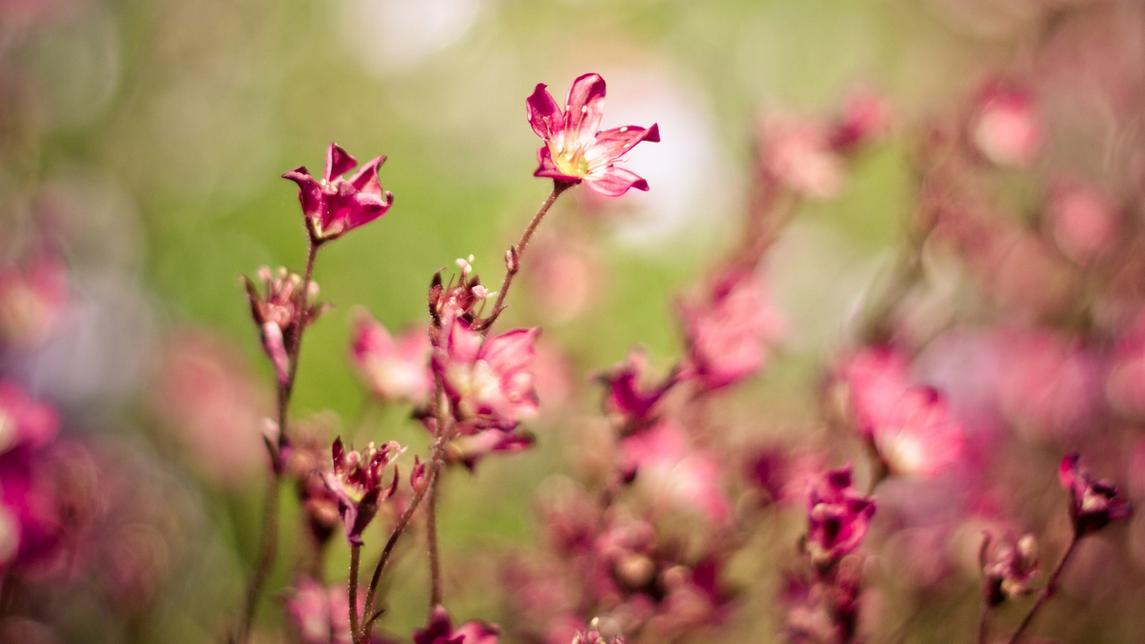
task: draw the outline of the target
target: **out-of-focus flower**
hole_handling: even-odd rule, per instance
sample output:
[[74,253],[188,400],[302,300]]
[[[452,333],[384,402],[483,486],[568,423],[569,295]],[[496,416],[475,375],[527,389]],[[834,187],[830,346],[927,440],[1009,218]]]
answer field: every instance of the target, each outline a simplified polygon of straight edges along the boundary
[[769,353],[769,347],[783,332],[784,324],[767,294],[762,278],[748,272],[732,271],[718,278],[704,299],[681,303],[680,311],[690,362],[690,371],[706,389],[716,389],[734,384],[752,375],[764,366]]
[[411,328],[394,339],[385,327],[363,310],[356,316],[352,338],[351,357],[358,374],[371,392],[383,401],[405,401],[418,405],[427,403],[433,388],[433,380],[429,365],[431,345],[424,328]]
[[873,442],[880,455],[893,474],[927,476],[936,474],[959,461],[964,453],[964,437],[961,425],[952,418],[947,401],[936,388],[925,386],[913,386],[902,392],[888,416],[882,419],[873,429]]
[[284,385],[289,377],[290,368],[288,350],[295,343],[295,335],[318,319],[326,311],[326,306],[313,301],[317,296],[319,289],[316,282],[310,281],[306,293],[300,295],[303,279],[281,266],[275,274],[265,265],[257,274],[263,285],[262,294],[252,280],[243,276],[254,322],[260,330],[263,347],[273,365],[279,384]]
[[1102,529],[1111,522],[1126,518],[1133,512],[1130,503],[1120,495],[1119,489],[1111,481],[1095,478],[1079,464],[1080,454],[1073,453],[1064,457],[1059,468],[1059,479],[1062,487],[1070,493],[1070,513],[1076,535],[1082,535]]
[[802,572],[790,572],[785,575],[780,599],[786,608],[784,628],[789,642],[839,644],[853,641],[858,628],[861,587],[860,568],[856,565],[844,565],[832,574],[810,576]]
[[32,398],[20,386],[0,380],[0,455],[21,447],[34,449],[44,446],[54,438],[58,430],[59,421],[55,410],[48,405]]
[[996,541],[986,532],[979,555],[979,560],[984,582],[984,596],[988,605],[996,606],[1010,599],[1030,594],[1034,589],[1033,583],[1038,573],[1038,548],[1035,536],[1028,534],[1016,539],[1011,533]]
[[533,446],[537,440],[532,433],[512,432],[481,432],[476,434],[458,437],[450,441],[447,457],[448,462],[459,463],[471,472],[475,471],[477,464],[486,456],[496,453],[514,453],[526,450]]
[[806,542],[807,551],[816,567],[825,568],[833,566],[845,556],[857,549],[867,532],[876,508],[875,502],[872,498],[864,496],[852,487],[852,471],[849,466],[826,472],[810,492],[808,504],[808,532]]
[[866,347],[845,359],[836,370],[835,377],[841,386],[842,404],[855,423],[858,433],[869,439],[873,438],[875,429],[891,416],[896,404],[910,384],[909,367],[906,357],[889,346]]
[[807,497],[813,484],[822,468],[818,457],[810,453],[796,453],[784,448],[772,446],[752,450],[744,462],[746,480],[762,505],[795,500],[801,501]]
[[829,139],[831,147],[838,152],[845,154],[854,152],[885,133],[890,122],[890,107],[885,97],[870,91],[858,91],[850,95],[845,99],[840,113],[832,125]]
[[1076,436],[1085,431],[1102,413],[1102,367],[1096,354],[1078,340],[1046,330],[1004,329],[997,334],[995,350],[1007,358],[1002,364],[999,394],[1002,409],[1007,418],[1020,430],[1035,435],[1063,437]]
[[393,204],[393,194],[383,190],[378,178],[378,168],[385,160],[384,156],[376,157],[364,165],[349,180],[343,177],[357,165],[356,160],[337,144],[331,143],[328,149],[323,177],[319,179],[312,177],[304,165],[281,175],[298,185],[300,202],[311,238],[318,243],[339,237],[346,232],[383,216]]
[[537,329],[517,329],[495,336],[488,337],[473,329],[462,318],[455,318],[433,351],[433,367],[442,379],[445,391],[450,400],[454,417],[462,424],[461,433],[472,433],[479,430],[493,428],[508,431],[516,427],[520,421],[535,416],[538,410],[532,366],[535,349],[534,344],[539,333]]
[[1108,360],[1105,388],[1105,393],[1114,410],[1122,414],[1135,418],[1145,417],[1145,313],[1139,313],[1136,318],[1118,337]]
[[1051,189],[1046,207],[1047,223],[1054,240],[1065,255],[1078,264],[1085,265],[1108,250],[1115,244],[1118,231],[1118,216],[1116,204],[1104,192],[1093,186],[1074,182],[1057,184]]
[[295,582],[294,587],[285,602],[285,609],[301,644],[349,644],[352,640],[350,629],[348,596],[345,588],[341,584],[327,587],[308,577],[303,577]]
[[654,500],[668,503],[671,507],[699,512],[714,522],[726,522],[732,509],[721,487],[722,470],[717,460],[698,447],[691,445],[686,432],[674,422],[665,420],[622,439],[620,443],[621,466],[626,478],[635,477],[642,486],[647,487]]
[[983,157],[996,165],[1008,167],[1027,167],[1034,161],[1041,148],[1043,133],[1043,126],[1032,94],[1026,89],[1015,84],[996,80],[987,84],[976,96],[969,124],[969,135],[972,143]]
[[627,426],[634,428],[655,419],[657,403],[682,379],[680,369],[673,369],[661,382],[645,387],[646,354],[642,349],[634,348],[629,353],[625,361],[616,365],[609,371],[596,377],[605,388],[604,406],[607,413],[619,416]]
[[759,136],[759,163],[765,180],[779,185],[797,195],[812,199],[823,200],[835,197],[843,186],[845,168],[843,158],[836,150],[832,141],[833,133],[821,123],[812,120],[777,114],[772,114],[763,119]]
[[332,537],[341,519],[340,510],[340,497],[326,483],[328,456],[324,434],[304,424],[299,428],[295,428],[291,436],[289,447],[284,451],[285,471],[294,482],[296,491],[309,532],[316,546],[320,548]]
[[625,639],[619,635],[609,638],[600,634],[600,619],[594,618],[586,629],[577,631],[572,640],[572,644],[625,644]]
[[578,240],[564,231],[539,239],[534,243],[536,250],[530,252],[530,269],[521,275],[538,312],[553,322],[568,322],[583,314],[598,299],[603,281],[603,267],[593,247]]
[[51,332],[67,302],[68,290],[66,269],[59,261],[47,254],[34,259],[22,267],[14,266],[0,266],[0,346],[8,345],[26,347],[37,345]]
[[495,625],[476,620],[472,620],[455,627],[446,609],[440,605],[436,605],[432,611],[425,627],[413,633],[413,644],[495,644],[499,641],[500,629]]
[[656,142],[660,141],[658,127],[655,123],[650,127],[626,126],[600,131],[606,89],[605,82],[598,74],[588,73],[577,77],[571,86],[563,110],[546,89],[546,85],[538,84],[526,101],[528,118],[533,129],[545,144],[538,151],[539,166],[533,176],[551,178],[559,184],[573,185],[583,181],[595,192],[608,196],[621,196],[631,188],[647,191],[649,186],[645,180],[615,163],[633,147],[643,141]]
[[395,441],[376,446],[371,442],[365,451],[346,451],[339,437],[332,445],[332,471],[325,474],[326,485],[338,496],[339,507],[349,542],[355,545],[361,545],[363,532],[375,515],[379,504],[395,494],[399,481],[398,467],[393,468],[392,481],[388,488],[383,488],[385,468],[404,450]]

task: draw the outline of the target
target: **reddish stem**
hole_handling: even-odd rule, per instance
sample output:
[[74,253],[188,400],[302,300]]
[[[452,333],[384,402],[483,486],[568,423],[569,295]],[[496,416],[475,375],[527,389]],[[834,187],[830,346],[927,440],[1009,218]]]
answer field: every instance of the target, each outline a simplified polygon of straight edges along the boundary
[[1045,587],[1032,607],[1009,640],[1010,644],[1015,644],[1025,632],[1032,623],[1037,614],[1055,593],[1062,573],[1066,565],[1073,555],[1080,540],[1080,536],[1075,530],[1068,547],[1062,558],[1051,574]]

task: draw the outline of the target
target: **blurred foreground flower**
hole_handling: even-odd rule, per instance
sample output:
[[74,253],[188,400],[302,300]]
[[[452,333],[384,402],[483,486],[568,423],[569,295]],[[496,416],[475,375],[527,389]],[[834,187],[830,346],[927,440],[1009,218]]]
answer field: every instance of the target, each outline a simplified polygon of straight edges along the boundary
[[426,626],[413,634],[413,644],[496,644],[499,640],[500,630],[497,626],[480,621],[474,620],[466,622],[455,628],[447,611],[443,606],[438,605],[433,608]]
[[998,166],[1024,168],[1030,165],[1040,151],[1043,136],[1042,125],[1032,94],[1025,88],[1010,82],[995,80],[983,87],[978,94],[969,126],[969,135],[972,143],[984,158]]
[[864,496],[852,487],[852,472],[850,466],[826,472],[811,491],[808,502],[808,523],[807,548],[812,561],[817,567],[830,568],[857,548],[865,536],[876,509],[875,501],[871,498]]
[[1087,470],[1081,467],[1079,454],[1073,453],[1063,458],[1059,468],[1059,477],[1062,487],[1070,493],[1070,515],[1077,535],[1082,535],[1102,529],[1111,522],[1126,518],[1133,512],[1130,503],[1120,495],[1119,489],[1110,481],[1093,477]]
[[319,179],[312,177],[304,165],[281,175],[299,186],[299,198],[312,241],[318,243],[339,237],[346,232],[383,216],[393,204],[393,194],[383,190],[378,178],[378,168],[385,160],[384,156],[376,157],[364,165],[349,179],[342,178],[356,166],[356,160],[337,144],[331,143],[328,149],[323,177]]
[[363,310],[356,316],[351,349],[351,357],[358,373],[370,391],[381,400],[390,402],[406,401],[418,406],[428,402],[433,386],[433,381],[429,363],[431,346],[427,335],[422,328],[412,328],[395,338],[386,328]]
[[539,83],[527,101],[527,114],[532,128],[545,144],[538,151],[539,166],[533,176],[551,178],[559,184],[573,185],[584,181],[592,190],[607,196],[620,196],[632,188],[648,191],[648,184],[642,177],[614,164],[629,150],[642,141],[659,142],[659,132],[656,123],[650,127],[626,126],[600,131],[606,87],[605,82],[597,73],[580,75],[571,85],[563,111],[543,85]]
[[1009,534],[1000,539],[994,539],[988,532],[984,538],[979,557],[984,581],[984,592],[987,605],[993,607],[1011,599],[1029,594],[1034,590],[1033,583],[1038,573],[1037,542],[1034,536],[1027,534],[1018,539]]
[[0,266],[0,347],[7,345],[22,347],[34,346],[45,339],[62,313],[67,299],[67,276],[65,267],[56,259],[47,254],[33,259],[23,266]]
[[287,597],[285,605],[287,614],[294,626],[300,644],[350,644],[352,640],[350,629],[348,598],[344,588],[339,584],[327,587],[308,577],[304,577],[296,581],[292,593]]

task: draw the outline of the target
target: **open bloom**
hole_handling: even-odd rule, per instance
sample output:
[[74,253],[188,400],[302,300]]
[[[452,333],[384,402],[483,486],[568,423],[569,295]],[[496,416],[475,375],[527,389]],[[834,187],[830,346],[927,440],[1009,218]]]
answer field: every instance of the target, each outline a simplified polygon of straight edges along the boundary
[[495,336],[487,337],[472,328],[464,319],[454,318],[439,340],[433,355],[433,368],[441,376],[445,391],[450,400],[454,417],[459,421],[462,434],[492,428],[510,432],[522,420],[536,415],[538,408],[532,366],[538,329],[517,329]]
[[734,271],[717,279],[708,296],[702,301],[684,303],[680,308],[690,361],[694,374],[705,388],[714,389],[731,385],[750,376],[763,367],[768,356],[770,343],[782,335],[783,323],[766,294],[762,281],[749,272]]
[[852,487],[852,472],[850,466],[827,471],[812,489],[809,496],[807,548],[813,562],[819,567],[829,567],[857,548],[866,534],[876,509],[874,500],[861,494]]
[[377,512],[379,503],[393,496],[398,486],[399,474],[395,465],[392,480],[388,488],[383,488],[383,478],[386,467],[404,450],[395,442],[388,442],[376,447],[372,442],[364,451],[346,451],[339,437],[332,445],[332,472],[326,472],[325,481],[330,490],[338,497],[338,508],[344,523],[350,544],[361,545],[363,532]]
[[656,123],[650,127],[626,126],[600,131],[606,87],[605,82],[597,73],[580,75],[572,84],[563,111],[546,88],[546,84],[538,84],[526,101],[528,118],[533,129],[546,145],[538,149],[539,166],[533,176],[551,178],[560,183],[571,185],[584,181],[592,190],[607,196],[620,196],[632,188],[646,191],[649,187],[645,180],[632,172],[616,165],[617,160],[641,141],[659,142],[659,132]]
[[423,328],[412,328],[396,338],[391,335],[386,328],[367,313],[363,312],[356,317],[352,339],[351,358],[361,378],[371,393],[386,401],[404,400],[416,405],[426,403],[433,388],[432,375],[429,369],[430,341]]
[[443,606],[437,604],[432,611],[427,624],[423,629],[416,631],[413,635],[413,644],[495,644],[499,641],[500,629],[495,625],[475,620],[468,621],[455,628],[447,611]]
[[1075,532],[1079,535],[1100,530],[1113,521],[1127,518],[1132,510],[1130,503],[1120,495],[1119,489],[1110,481],[1097,479],[1079,464],[1080,454],[1073,453],[1064,457],[1059,468],[1059,479],[1062,486],[1071,494],[1070,515],[1074,525]]
[[281,266],[275,274],[265,265],[259,270],[258,275],[264,286],[262,294],[251,279],[243,277],[254,322],[259,328],[264,349],[274,367],[279,384],[286,384],[290,369],[288,350],[294,344],[296,333],[301,333],[303,328],[317,320],[326,310],[326,306],[312,301],[318,294],[319,286],[312,280],[307,287],[307,293],[300,295],[303,279],[296,274],[289,272]]
[[319,179],[312,176],[304,165],[281,175],[299,186],[299,198],[310,235],[314,241],[320,242],[336,238],[346,232],[383,216],[393,204],[393,194],[383,190],[378,178],[378,168],[385,160],[384,156],[376,157],[364,165],[349,180],[342,177],[357,165],[357,161],[337,144],[331,143],[328,149],[323,177]]

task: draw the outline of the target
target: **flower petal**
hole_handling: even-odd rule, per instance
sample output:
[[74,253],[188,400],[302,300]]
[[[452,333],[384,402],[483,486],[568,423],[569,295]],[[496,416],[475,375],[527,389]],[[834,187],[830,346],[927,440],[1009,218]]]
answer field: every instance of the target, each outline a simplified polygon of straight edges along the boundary
[[572,133],[573,138],[591,138],[597,132],[603,113],[603,103],[606,91],[605,81],[597,73],[588,73],[580,76],[575,80],[570,88],[566,104],[566,126]]
[[321,186],[309,173],[305,166],[300,167],[285,173],[281,176],[296,183],[299,189],[299,198],[303,212],[309,218],[317,217],[320,207]]
[[547,90],[546,85],[538,83],[532,95],[526,99],[528,119],[535,133],[543,139],[548,140],[551,136],[564,128],[564,116],[559,106]]
[[335,143],[332,142],[328,149],[326,160],[324,177],[328,182],[343,175],[353,169],[357,164],[356,159]]
[[613,166],[605,169],[596,176],[590,176],[585,179],[587,186],[599,194],[607,196],[620,196],[624,194],[631,188],[646,191],[650,188],[645,179],[626,169]]
[[654,124],[649,128],[638,126],[626,126],[603,131],[596,134],[594,143],[586,153],[586,159],[590,167],[602,162],[606,163],[621,157],[641,141],[660,142],[658,124]]
[[354,176],[349,181],[354,188],[360,191],[381,194],[381,186],[378,177],[378,168],[385,162],[387,157],[383,156],[379,156],[364,164]]

